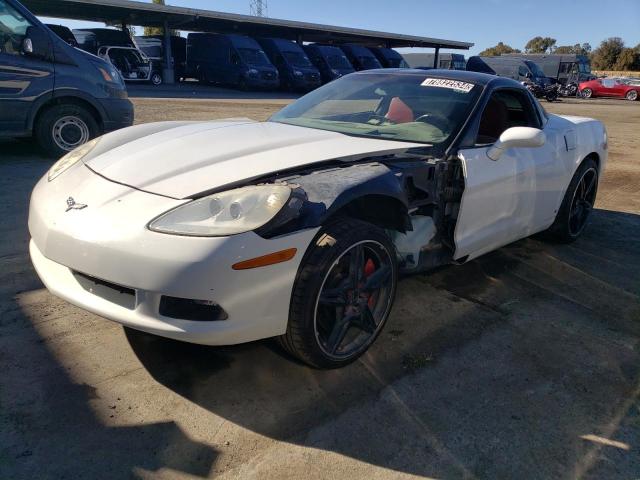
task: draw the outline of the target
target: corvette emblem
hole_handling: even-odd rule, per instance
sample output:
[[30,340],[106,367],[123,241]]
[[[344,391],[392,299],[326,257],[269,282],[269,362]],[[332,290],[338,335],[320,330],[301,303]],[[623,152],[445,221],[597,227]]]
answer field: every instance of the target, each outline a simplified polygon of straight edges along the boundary
[[66,202],[67,203],[67,207],[66,212],[67,212],[71,210],[81,210],[87,207],[87,205],[85,204],[81,204],[76,202],[73,197],[69,197]]

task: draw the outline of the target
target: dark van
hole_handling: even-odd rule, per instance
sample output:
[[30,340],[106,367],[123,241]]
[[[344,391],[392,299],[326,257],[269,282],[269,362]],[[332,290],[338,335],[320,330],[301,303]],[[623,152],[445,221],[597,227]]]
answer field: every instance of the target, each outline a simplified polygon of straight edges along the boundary
[[591,72],[589,56],[576,54],[508,54],[509,57],[515,57],[531,61],[538,65],[547,77],[551,78],[562,84],[570,83],[574,83],[578,84],[582,82],[591,80],[596,78]]
[[133,106],[127,97],[127,92],[121,77],[109,63],[95,56],[74,48],[52,32],[16,0],[0,0],[0,137],[23,137],[34,136],[46,152],[57,157],[65,154],[102,133],[131,125],[133,121]]
[[367,48],[359,45],[349,44],[345,44],[340,46],[352,65],[357,70],[381,69],[383,67],[373,53]]
[[204,33],[190,33],[187,38],[187,67],[188,75],[198,79],[202,83],[215,83],[231,85],[244,90],[252,88],[259,89],[275,89],[279,87],[279,75],[277,69],[271,63],[265,53],[257,42],[249,37],[238,35],[228,35]]
[[374,47],[368,47],[375,56],[384,68],[409,68],[408,64],[400,53],[390,48]]
[[548,85],[550,82],[542,70],[532,61],[506,56],[485,57],[475,56],[471,56],[467,62],[467,70],[492,74],[513,79],[520,82],[532,82],[541,85]]
[[77,41],[71,30],[67,27],[62,25],[46,24],[45,25],[63,40],[73,47],[78,47]]
[[355,71],[353,67],[342,50],[335,46],[320,45],[316,44],[311,44],[303,47],[309,58],[320,72],[323,83],[327,83]]
[[149,82],[156,86],[162,84],[162,67],[160,62],[153,62],[141,51],[133,41],[128,33],[122,30],[102,28],[94,28],[90,29],[74,29],[73,32],[81,49],[98,56],[110,62],[120,73],[126,82]]
[[279,73],[281,86],[286,90],[303,91],[311,91],[321,85],[321,78],[318,69],[313,65],[300,45],[288,40],[273,38],[255,38],[264,50],[270,60],[276,67]]
[[[162,35],[153,35],[149,36],[136,36],[134,40],[139,49],[154,63],[164,67],[164,39]],[[186,77],[186,48],[187,42],[186,38],[172,34],[170,38],[171,51],[174,73],[174,80],[178,82]]]

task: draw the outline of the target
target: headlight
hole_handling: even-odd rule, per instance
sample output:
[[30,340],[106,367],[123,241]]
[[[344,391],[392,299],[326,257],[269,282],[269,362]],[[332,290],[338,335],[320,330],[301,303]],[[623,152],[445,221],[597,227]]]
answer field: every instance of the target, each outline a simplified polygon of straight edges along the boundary
[[341,73],[337,70],[333,69],[335,70],[332,70],[333,75],[337,76],[338,77],[342,76],[341,75]]
[[164,233],[191,236],[227,236],[252,231],[266,224],[282,209],[291,196],[291,190],[288,186],[276,185],[245,187],[216,194],[196,200],[176,208],[162,215],[150,223],[148,228],[153,231]]
[[48,181],[50,182],[83,158],[95,147],[99,140],[99,138],[95,138],[70,152],[57,161],[50,169],[48,173]]
[[249,69],[247,72],[248,75],[253,77],[258,75],[259,73],[260,72],[256,69]]
[[294,76],[300,77],[304,75],[303,74],[302,72],[298,70],[294,70],[293,72]]

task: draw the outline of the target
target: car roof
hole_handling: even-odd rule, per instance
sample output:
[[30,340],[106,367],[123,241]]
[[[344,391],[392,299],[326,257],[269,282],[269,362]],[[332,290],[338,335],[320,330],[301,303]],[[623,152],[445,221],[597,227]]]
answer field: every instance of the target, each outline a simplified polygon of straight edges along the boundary
[[489,84],[500,86],[523,87],[520,83],[512,79],[484,73],[460,70],[438,69],[423,70],[419,69],[395,68],[389,68],[385,69],[377,69],[358,71],[356,75],[364,75],[373,73],[406,74],[417,74],[430,77],[454,80],[473,83],[479,85],[485,86]]

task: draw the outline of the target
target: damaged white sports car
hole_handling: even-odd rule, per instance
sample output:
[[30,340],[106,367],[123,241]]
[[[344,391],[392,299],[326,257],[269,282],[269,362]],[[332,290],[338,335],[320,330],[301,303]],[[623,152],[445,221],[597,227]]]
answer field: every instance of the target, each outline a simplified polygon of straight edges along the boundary
[[344,366],[362,354],[380,333],[391,311],[399,275],[466,261],[533,233],[547,231],[561,241],[572,241],[582,233],[595,201],[598,183],[607,159],[607,132],[597,120],[548,114],[522,85],[508,79],[468,72],[403,70],[378,70],[352,74],[304,96],[263,123],[240,119],[205,122],[168,122],[139,125],[104,135],[60,159],[33,190],[29,219],[31,259],[41,279],[53,293],[85,309],[135,329],[184,341],[212,345],[233,344],[276,336],[287,351],[313,366],[327,368]]

